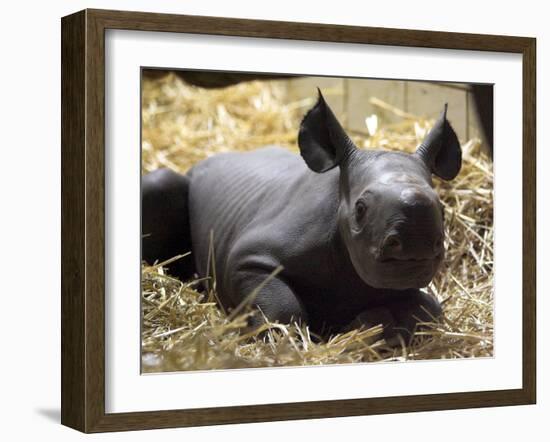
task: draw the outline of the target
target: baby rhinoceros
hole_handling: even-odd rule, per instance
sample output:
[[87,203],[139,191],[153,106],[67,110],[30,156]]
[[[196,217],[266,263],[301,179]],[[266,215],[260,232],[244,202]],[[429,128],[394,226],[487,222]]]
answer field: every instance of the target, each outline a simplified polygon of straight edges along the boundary
[[[211,276],[215,272],[218,297],[226,309],[232,310],[254,293],[253,303],[270,321],[307,323],[312,331],[323,334],[346,330],[351,326],[384,324],[384,336],[388,342],[408,341],[419,322],[434,322],[441,314],[441,306],[435,298],[421,290],[432,280],[444,256],[444,210],[432,183],[432,173],[445,180],[454,179],[461,167],[461,148],[456,135],[446,118],[446,109],[414,154],[358,149],[348,137],[319,91],[318,101],[301,122],[298,140],[301,157],[279,147],[266,147],[251,152],[218,154],[198,163],[184,176],[162,168],[143,178],[143,259],[149,262],[166,259],[186,250],[192,250],[195,268],[183,262],[172,270],[182,277],[190,277],[195,271],[201,277]],[[256,314],[250,324],[255,327],[263,322],[262,314]]]

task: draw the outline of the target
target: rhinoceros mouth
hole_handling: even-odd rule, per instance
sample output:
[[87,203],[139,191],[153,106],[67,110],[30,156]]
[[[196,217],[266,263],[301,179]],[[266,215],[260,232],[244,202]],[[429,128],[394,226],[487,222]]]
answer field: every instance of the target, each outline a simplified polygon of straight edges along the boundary
[[409,258],[405,259],[393,258],[389,258],[379,262],[376,273],[379,275],[377,277],[380,287],[397,289],[410,288],[419,288],[424,287],[429,284],[436,272],[442,259],[442,254],[438,254],[435,258]]
[[399,290],[411,288],[421,288],[427,286],[435,275],[443,259],[444,251],[434,253],[434,256],[403,256],[383,257],[376,253],[372,253],[367,257],[364,256],[362,261],[351,260],[358,274],[364,282],[374,288]]
[[433,263],[433,262],[438,260],[440,256],[437,256],[433,258],[409,258],[405,259],[395,258],[385,258],[380,261],[383,263],[403,263],[420,264],[424,264]]

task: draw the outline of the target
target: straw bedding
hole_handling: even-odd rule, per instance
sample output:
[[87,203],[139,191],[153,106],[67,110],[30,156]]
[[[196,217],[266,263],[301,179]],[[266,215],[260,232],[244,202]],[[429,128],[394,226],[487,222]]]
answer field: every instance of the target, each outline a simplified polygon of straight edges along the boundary
[[[446,210],[446,258],[440,271],[428,288],[443,303],[444,315],[442,323],[429,325],[426,330],[418,331],[411,345],[392,349],[381,339],[381,326],[355,330],[320,341],[311,336],[306,326],[265,323],[261,337],[245,330],[247,309],[227,315],[216,301],[215,287],[208,292],[197,291],[199,280],[180,281],[169,275],[170,262],[142,266],[142,370],[148,372],[217,369],[253,367],[311,365],[383,361],[485,357],[493,355],[493,184],[492,163],[482,151],[480,141],[473,139],[463,144],[463,167],[459,176],[450,184],[436,179],[436,186]],[[146,173],[160,167],[168,167],[183,173],[198,161],[219,152],[238,150],[247,151],[268,144],[277,144],[297,152],[296,138],[299,122],[306,110],[314,104],[315,96],[299,101],[290,101],[282,83],[275,81],[255,81],[221,89],[208,90],[189,86],[173,75],[155,79],[144,79],[142,95],[142,172]],[[358,147],[413,151],[434,122],[406,114],[400,123],[378,128],[372,116],[364,133],[352,133]],[[392,108],[374,97],[371,101],[387,110]],[[173,259],[193,259],[182,249],[182,255]],[[337,90],[324,90],[325,95],[343,93]]]

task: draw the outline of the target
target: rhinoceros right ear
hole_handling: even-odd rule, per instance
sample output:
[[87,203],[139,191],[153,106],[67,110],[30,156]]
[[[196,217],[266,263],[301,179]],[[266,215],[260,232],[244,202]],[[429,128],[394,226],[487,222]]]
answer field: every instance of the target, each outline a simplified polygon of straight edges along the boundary
[[309,168],[314,171],[320,173],[327,171],[341,164],[343,159],[347,158],[352,151],[356,149],[353,143],[343,129],[322,95],[318,88],[319,95],[318,100],[314,107],[307,113],[301,123],[298,138],[298,142],[301,154]]
[[423,159],[434,174],[445,180],[451,180],[455,178],[461,169],[462,157],[461,147],[457,135],[446,118],[447,108],[447,104],[445,104],[442,114],[416,151],[416,155]]

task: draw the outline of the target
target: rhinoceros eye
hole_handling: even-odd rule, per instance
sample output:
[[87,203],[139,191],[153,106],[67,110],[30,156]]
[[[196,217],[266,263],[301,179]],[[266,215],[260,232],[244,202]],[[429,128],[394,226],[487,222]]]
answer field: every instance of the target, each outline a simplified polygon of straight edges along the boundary
[[355,218],[357,222],[360,222],[364,217],[367,211],[367,207],[363,200],[358,200],[355,206]]

